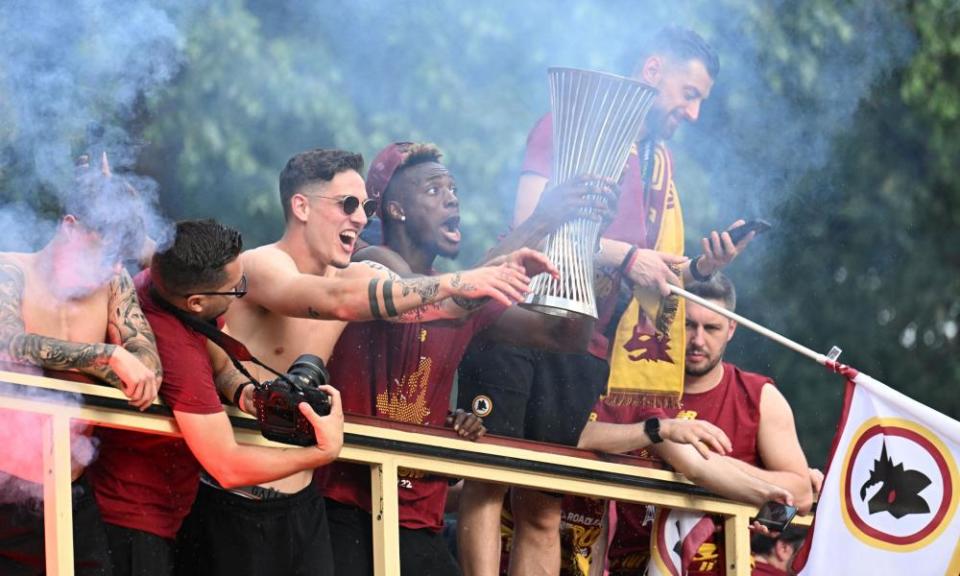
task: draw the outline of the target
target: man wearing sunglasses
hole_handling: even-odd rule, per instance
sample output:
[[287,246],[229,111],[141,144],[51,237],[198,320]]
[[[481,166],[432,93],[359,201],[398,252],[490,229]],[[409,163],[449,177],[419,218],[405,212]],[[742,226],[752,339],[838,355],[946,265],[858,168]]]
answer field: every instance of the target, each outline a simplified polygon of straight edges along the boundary
[[[183,439],[115,429],[102,429],[100,457],[91,471],[95,493],[104,515],[115,575],[171,575],[175,567],[175,537],[197,494],[202,469],[220,486],[231,488],[280,478],[328,463],[336,457],[342,444],[342,416],[338,391],[330,387],[321,388],[331,395],[331,413],[321,418],[305,403],[300,409],[313,426],[318,445],[309,447],[276,449],[238,444],[218,393],[235,402],[249,380],[235,368],[223,350],[183,320],[185,315],[222,326],[224,313],[246,294],[246,278],[239,255],[243,244],[239,233],[212,220],[178,222],[172,246],[154,255],[150,267],[135,278],[138,298],[156,337],[160,358],[165,368],[160,396],[172,410]],[[306,546],[293,555],[289,549],[270,546],[260,549],[243,537],[232,541],[235,550],[226,563],[209,569],[211,574],[226,571],[232,574],[292,573],[299,568],[314,574],[332,574],[323,502],[316,491],[309,490],[272,503],[284,507],[284,516],[258,520],[274,532],[294,531]],[[246,524],[226,519],[220,532]],[[252,501],[253,513],[263,510]],[[205,549],[193,552],[204,559]]]
[[[378,263],[350,263],[357,238],[376,206],[368,198],[362,177],[362,157],[345,151],[317,149],[294,155],[280,174],[280,196],[286,221],[285,233],[277,242],[244,252],[240,257],[247,279],[246,296],[233,302],[225,319],[231,334],[244,343],[257,358],[278,371],[285,371],[300,354],[309,353],[327,360],[347,322],[380,319],[408,322],[424,319],[460,317],[470,312],[468,302],[487,297],[507,305],[522,299],[528,291],[529,271],[554,270],[543,255],[528,250],[499,264],[456,273],[413,279],[400,279]],[[250,498],[266,500],[260,508],[268,517],[278,501],[285,501],[311,490],[312,471],[301,472],[257,486],[230,491],[202,486],[189,525],[220,526],[224,517],[234,518],[250,507]],[[218,536],[216,530],[205,533],[201,549],[210,562],[202,573],[249,573],[250,567],[235,566],[236,549],[245,545]],[[258,547],[316,547],[304,534],[262,533]],[[259,367],[248,366],[257,379],[270,379]],[[252,390],[248,386],[237,397],[243,405]],[[258,533],[254,526],[246,534]],[[238,538],[243,538],[243,530],[237,530]]]

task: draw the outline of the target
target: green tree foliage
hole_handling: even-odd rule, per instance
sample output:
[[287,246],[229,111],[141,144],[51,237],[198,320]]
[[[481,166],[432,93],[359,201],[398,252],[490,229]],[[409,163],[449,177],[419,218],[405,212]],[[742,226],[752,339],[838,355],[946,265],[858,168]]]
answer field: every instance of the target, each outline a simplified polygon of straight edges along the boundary
[[[740,291],[741,312],[820,352],[835,344],[845,349],[843,360],[955,418],[960,417],[960,363],[957,352],[960,281],[960,181],[956,166],[960,157],[960,8],[956,0],[831,1],[737,0],[638,3],[630,0],[549,2],[374,1],[317,3],[306,0],[210,0],[197,8],[163,0],[182,37],[178,74],[163,89],[150,91],[136,106],[137,118],[125,124],[143,143],[138,168],[159,181],[161,205],[172,218],[214,216],[242,230],[250,246],[275,240],[282,227],[276,177],[289,155],[306,148],[335,146],[360,151],[367,159],[393,140],[434,140],[444,151],[461,187],[465,246],[458,266],[474,262],[507,226],[526,135],[533,122],[548,109],[545,68],[554,64],[630,73],[642,36],[666,23],[678,23],[701,31],[721,52],[723,71],[697,125],[684,128],[673,145],[691,255],[699,251],[698,237],[739,217],[766,217],[776,225],[728,270]],[[730,358],[749,369],[774,375],[793,406],[811,463],[823,464],[840,407],[843,383],[809,361],[742,329],[730,350]],[[0,192],[5,200],[31,196],[16,181],[29,166],[1,162]],[[3,98],[5,63],[0,61],[0,148],[15,139],[8,122],[14,108]]]

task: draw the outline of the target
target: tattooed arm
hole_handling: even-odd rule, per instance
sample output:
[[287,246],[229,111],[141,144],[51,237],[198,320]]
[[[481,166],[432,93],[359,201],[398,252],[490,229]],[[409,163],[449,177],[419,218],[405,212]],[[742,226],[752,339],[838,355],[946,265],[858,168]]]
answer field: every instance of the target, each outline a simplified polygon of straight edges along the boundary
[[[213,369],[216,387],[219,394],[230,403],[234,405],[241,410],[255,416],[256,410],[253,404],[253,386],[245,386],[252,383],[251,380],[242,374],[232,363],[227,355],[219,346],[208,340],[207,349]],[[242,395],[237,397],[238,392]]]
[[[435,304],[453,296],[480,297],[489,296],[508,305],[523,298],[529,279],[522,271],[508,265],[487,267],[461,273],[463,285],[453,286],[454,273],[414,279],[400,279],[381,266],[354,263],[332,275],[302,274],[286,253],[272,246],[249,251],[242,256],[248,280],[247,300],[278,314],[295,317],[349,321],[391,319],[416,309]],[[409,321],[415,321],[416,311]]]
[[[159,385],[159,360],[156,361],[156,371],[148,368],[122,346],[122,340],[117,343],[82,343],[63,340],[26,332],[21,310],[25,278],[23,272],[17,264],[8,260],[0,261],[0,356],[9,361],[28,364],[55,370],[76,370],[95,377],[119,388],[130,398],[130,403],[144,410],[154,399]],[[151,332],[149,342],[156,360],[156,351]],[[115,313],[112,306],[110,317]],[[111,331],[115,329],[111,320]]]

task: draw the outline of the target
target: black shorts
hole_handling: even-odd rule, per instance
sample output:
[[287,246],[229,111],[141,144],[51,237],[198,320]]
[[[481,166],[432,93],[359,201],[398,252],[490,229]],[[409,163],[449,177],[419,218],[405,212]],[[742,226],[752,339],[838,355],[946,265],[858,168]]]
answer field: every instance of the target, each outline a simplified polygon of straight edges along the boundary
[[[328,500],[328,515],[337,576],[373,576],[372,521],[370,513],[356,507]],[[411,529],[399,527],[400,574],[423,576],[460,576],[461,572],[441,533],[426,529]]]
[[470,411],[482,418],[488,431],[493,434],[572,446],[576,446],[581,432],[598,397],[605,391],[609,369],[608,362],[588,354],[562,354],[515,347],[483,339],[474,339],[459,367],[458,403],[460,408]]
[[[34,575],[45,574],[45,551],[43,505],[42,500],[32,498],[21,502],[0,504],[0,574],[7,576]],[[77,576],[109,576],[112,572],[104,526],[101,515],[89,483],[85,476],[81,476],[72,484],[72,498],[74,569]]]
[[148,532],[106,523],[105,527],[113,568],[113,576],[172,576],[174,572],[174,552],[175,544],[174,540],[164,538]]
[[324,501],[314,483],[294,494],[266,500],[253,500],[201,483],[196,500],[177,537],[176,570],[177,575],[228,576],[324,576],[333,574],[333,563]]

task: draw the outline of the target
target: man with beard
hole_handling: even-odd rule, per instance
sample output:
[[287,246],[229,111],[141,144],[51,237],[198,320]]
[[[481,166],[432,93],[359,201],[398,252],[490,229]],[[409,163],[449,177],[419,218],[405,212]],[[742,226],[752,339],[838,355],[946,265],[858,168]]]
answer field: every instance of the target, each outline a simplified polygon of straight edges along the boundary
[[[0,357],[6,369],[22,370],[39,369],[77,373],[120,388],[136,408],[144,411],[155,399],[162,375],[153,333],[142,313],[129,275],[120,264],[137,256],[145,238],[143,231],[145,208],[141,200],[122,180],[111,178],[105,155],[102,173],[83,173],[63,200],[64,214],[52,239],[38,253],[0,253]],[[43,478],[40,431],[46,427],[45,417],[0,409],[0,441],[5,447],[0,459],[0,573],[14,575],[44,573]],[[87,435],[82,428],[73,430],[73,479],[74,563],[77,574],[110,574],[110,565],[103,525],[84,467],[94,452],[91,446],[84,462],[79,460]]]
[[[223,486],[231,487],[278,479],[300,470],[311,470],[335,459],[342,445],[342,414],[336,389],[321,387],[331,395],[331,414],[319,417],[306,402],[298,407],[314,428],[317,446],[277,449],[238,444],[217,392],[238,402],[248,379],[233,366],[226,353],[192,325],[191,321],[219,326],[230,304],[245,295],[246,285],[240,254],[242,243],[240,234],[211,220],[178,222],[172,246],[153,255],[150,266],[134,280],[143,310],[155,333],[160,357],[165,368],[160,396],[171,409],[183,439],[116,429],[101,429],[101,455],[91,470],[92,481],[106,524],[115,575],[171,575],[174,569],[174,539],[197,494],[201,466]],[[206,573],[263,574],[275,569],[282,573],[330,574],[328,538],[323,524],[303,535],[303,526],[313,527],[324,512],[322,500],[313,491],[297,496],[296,508],[282,518],[263,519],[274,530],[289,530],[312,545],[301,549],[294,546],[258,548],[250,537],[231,541],[235,553],[221,565],[208,565],[204,550],[197,551]]]
[[[331,380],[342,392],[345,411],[427,426],[453,426],[463,438],[475,439],[484,431],[478,417],[461,410],[447,418],[455,371],[470,339],[480,331],[509,342],[557,350],[584,350],[591,327],[590,322],[564,320],[495,302],[478,302],[479,309],[465,321],[404,324],[377,322],[349,324],[337,344],[330,362]],[[385,244],[358,250],[353,259],[377,261],[405,278],[435,276],[433,266],[437,257],[456,258],[460,247],[460,202],[454,178],[442,163],[440,151],[435,145],[404,142],[389,145],[373,160],[367,180],[367,195],[380,200]],[[459,570],[441,535],[448,479],[404,470],[399,481],[401,573],[425,575],[459,575]],[[327,468],[325,489],[337,573],[357,575],[372,574],[372,558],[369,467],[337,462]],[[556,187],[545,193],[533,216],[502,240],[490,257],[522,244],[534,244],[592,200],[587,195],[589,179],[580,179],[568,186]]]
[[[529,278],[522,265],[544,265],[543,255],[529,251],[496,265],[449,274],[409,279],[399,278],[379,263],[350,261],[359,232],[376,209],[376,200],[368,199],[361,173],[363,161],[360,155],[338,150],[316,149],[294,155],[280,174],[280,196],[286,220],[285,232],[278,242],[244,252],[240,257],[247,277],[247,296],[232,305],[225,319],[230,333],[245,343],[253,354],[276,371],[284,372],[299,355],[310,352],[326,362],[347,322],[377,319],[402,322],[461,317],[470,313],[475,299],[490,297],[506,306],[522,299],[528,290]],[[312,491],[313,470],[305,470],[272,482],[226,489],[204,474],[192,515],[187,519],[183,533],[202,544],[203,553],[215,563],[225,563],[236,556],[237,541],[259,534],[256,549],[288,546],[291,536],[281,531],[263,531],[261,515],[279,515],[295,506],[299,495]],[[248,367],[258,380],[272,377],[256,366]],[[301,550],[313,544],[295,538],[291,545]]]
[[[728,264],[752,238],[752,233],[735,246],[726,232],[713,234],[703,240],[703,254],[691,261],[684,258],[682,221],[670,153],[664,144],[684,122],[695,122],[720,70],[717,54],[696,32],[669,27],[655,35],[636,68],[634,77],[659,89],[624,171],[616,217],[603,234],[594,285],[599,316],[587,355],[552,354],[480,340],[473,342],[462,363],[460,406],[468,409],[479,400],[493,409],[484,424],[494,433],[575,446],[592,407],[611,379],[638,387],[641,381],[661,379],[644,360],[631,367],[632,373],[621,375],[614,360],[613,338],[630,318],[617,302],[622,289],[628,293],[635,287],[656,301],[669,293],[668,284],[680,284],[680,279],[703,278]],[[559,573],[561,497],[536,490],[513,489],[511,504],[515,528],[509,573],[515,576],[552,575]],[[471,576],[492,576],[498,572],[501,506],[508,487],[495,484],[467,481],[461,496],[458,542],[465,573]],[[515,225],[527,219],[549,179],[552,161],[552,117],[547,115],[531,130],[517,193]],[[682,366],[655,358],[660,364],[667,364],[677,391],[681,387]],[[682,322],[676,322],[677,314],[667,323],[676,341],[682,338]],[[643,343],[651,345],[662,342],[649,330]]]
[[[612,407],[602,402],[596,403],[597,421],[586,424],[581,440],[581,447],[614,452],[629,452],[650,446],[650,438],[641,432],[663,427],[663,417],[709,422],[721,429],[730,439],[732,449],[724,456],[713,455],[707,462],[686,447],[671,447],[668,442],[656,443],[653,451],[681,472],[709,488],[756,505],[767,499],[777,499],[752,490],[750,484],[771,484],[790,493],[797,508],[804,514],[812,505],[811,474],[798,439],[790,406],[769,377],[748,372],[723,361],[724,352],[736,329],[736,322],[691,301],[686,307],[686,328],[687,338],[684,388],[682,409],[653,409],[638,407]],[[652,505],[617,503],[617,526],[608,553],[607,565],[611,575],[628,574],[649,551],[649,533],[654,517]],[[726,277],[718,273],[709,282],[697,282],[686,286],[688,291],[733,312],[736,304],[735,288]],[[687,573],[693,575],[719,575],[724,569],[722,541],[713,536],[702,543]],[[731,467],[744,474],[735,475],[722,470]],[[745,485],[736,486],[738,476]]]

